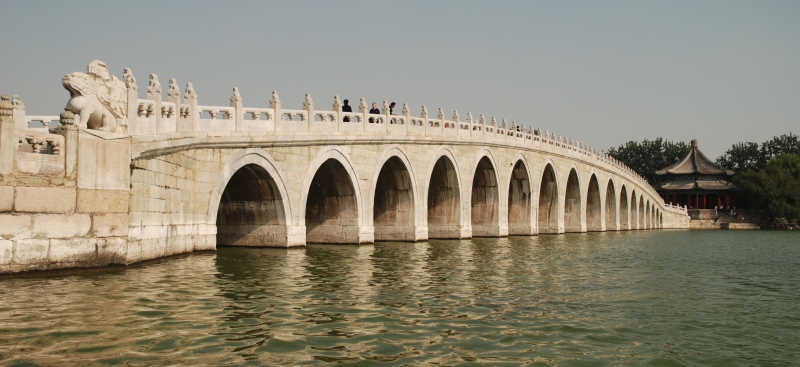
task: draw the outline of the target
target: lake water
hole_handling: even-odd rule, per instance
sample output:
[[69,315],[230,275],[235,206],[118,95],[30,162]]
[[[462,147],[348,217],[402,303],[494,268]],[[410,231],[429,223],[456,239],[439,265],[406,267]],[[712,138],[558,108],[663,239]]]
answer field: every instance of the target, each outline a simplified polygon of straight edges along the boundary
[[330,365],[373,365],[622,366],[747,366],[800,365],[800,232],[740,231],[635,231],[404,243],[379,243],[373,246],[312,246],[292,250],[231,248],[159,260],[130,267],[68,273],[53,273],[0,279],[0,365]]

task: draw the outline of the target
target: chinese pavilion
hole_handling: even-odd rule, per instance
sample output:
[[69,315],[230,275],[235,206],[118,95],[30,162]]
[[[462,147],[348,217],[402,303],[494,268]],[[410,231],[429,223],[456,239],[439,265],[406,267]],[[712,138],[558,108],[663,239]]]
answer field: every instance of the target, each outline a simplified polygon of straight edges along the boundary
[[691,149],[688,155],[681,161],[655,173],[661,177],[661,182],[655,186],[656,190],[668,204],[686,206],[690,209],[713,209],[718,208],[726,210],[736,205],[732,192],[734,186],[729,180],[734,175],[734,171],[725,169],[720,167],[706,157],[698,148],[698,141],[694,138],[691,142]]

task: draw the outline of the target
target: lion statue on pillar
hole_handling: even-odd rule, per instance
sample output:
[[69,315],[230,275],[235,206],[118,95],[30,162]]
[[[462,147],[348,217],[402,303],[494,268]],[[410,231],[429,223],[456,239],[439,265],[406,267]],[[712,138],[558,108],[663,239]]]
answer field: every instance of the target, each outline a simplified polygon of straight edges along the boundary
[[94,59],[87,68],[87,73],[77,72],[65,75],[62,79],[62,84],[70,93],[70,100],[65,107],[75,114],[80,115],[79,127],[116,133],[119,128],[127,125],[128,101],[126,85],[115,76],[110,74],[105,63]]

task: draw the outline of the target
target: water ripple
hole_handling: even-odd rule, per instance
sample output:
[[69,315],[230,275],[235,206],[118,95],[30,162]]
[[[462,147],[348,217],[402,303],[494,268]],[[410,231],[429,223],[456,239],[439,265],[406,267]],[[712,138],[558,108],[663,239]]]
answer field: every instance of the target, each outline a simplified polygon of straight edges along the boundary
[[0,363],[7,365],[331,365],[403,365],[602,366],[606,365],[705,366],[793,365],[800,357],[800,236],[792,232],[652,231],[409,243],[380,243],[373,246],[311,246],[300,250],[222,248],[215,254],[196,254],[107,271],[3,278],[0,293]]

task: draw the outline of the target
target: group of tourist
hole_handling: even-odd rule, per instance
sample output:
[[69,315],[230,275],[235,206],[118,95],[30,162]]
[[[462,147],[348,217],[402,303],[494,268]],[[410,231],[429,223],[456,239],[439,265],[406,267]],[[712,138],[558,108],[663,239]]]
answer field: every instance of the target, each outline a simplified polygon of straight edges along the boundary
[[[349,100],[347,99],[343,100],[342,112],[352,112],[352,108],[349,104]],[[372,102],[371,107],[370,111],[369,109],[369,114],[380,114],[380,110],[377,107],[377,102]],[[389,106],[389,115],[397,115],[393,111],[396,106],[396,102],[392,102]],[[350,122],[350,118],[347,116],[343,118],[343,122]],[[374,119],[370,117],[369,122],[374,124]]]

